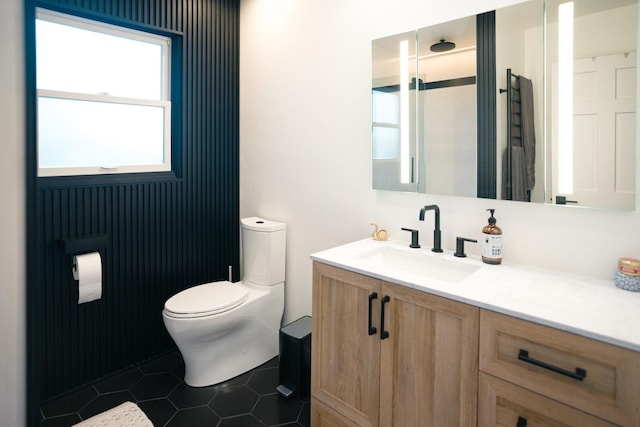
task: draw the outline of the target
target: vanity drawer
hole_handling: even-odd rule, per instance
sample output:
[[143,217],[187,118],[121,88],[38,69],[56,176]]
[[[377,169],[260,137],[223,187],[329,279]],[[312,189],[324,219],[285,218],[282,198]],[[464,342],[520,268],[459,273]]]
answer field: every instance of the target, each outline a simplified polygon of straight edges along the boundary
[[624,426],[640,426],[640,354],[635,352],[541,325],[481,309],[479,370],[500,378],[583,411]]
[[505,427],[569,426],[582,427],[612,427],[616,425],[607,422],[578,410],[489,375],[480,373],[479,380],[479,399],[478,418],[480,427],[498,426]]

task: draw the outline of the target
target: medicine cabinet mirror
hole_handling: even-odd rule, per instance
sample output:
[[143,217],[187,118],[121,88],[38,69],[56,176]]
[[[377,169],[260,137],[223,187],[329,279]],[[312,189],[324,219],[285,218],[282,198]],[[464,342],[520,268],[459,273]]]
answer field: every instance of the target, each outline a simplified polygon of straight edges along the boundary
[[636,81],[638,0],[531,0],[508,7],[372,41],[372,163],[374,189],[428,193],[627,210],[634,210],[636,175]]

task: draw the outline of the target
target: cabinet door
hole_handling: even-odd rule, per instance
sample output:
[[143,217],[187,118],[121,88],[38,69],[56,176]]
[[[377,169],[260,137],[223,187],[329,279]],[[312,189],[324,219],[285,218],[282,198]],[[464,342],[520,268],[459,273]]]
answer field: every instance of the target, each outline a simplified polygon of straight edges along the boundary
[[412,426],[476,426],[477,404],[478,342],[479,309],[474,307],[401,286],[383,283],[382,295],[391,297],[384,308],[384,328],[390,335],[381,341],[381,358],[380,425],[401,427]]
[[[377,426],[379,417],[379,368],[380,344],[379,331],[369,336],[368,322],[369,318],[369,298],[373,293],[380,294],[381,281],[369,277],[319,263],[314,263],[313,273],[312,384],[312,396],[359,426]],[[373,320],[379,318],[379,297],[371,303]]]
[[515,385],[480,372],[479,389],[479,427],[514,427],[518,426],[535,427],[548,427],[552,426],[563,427],[615,427],[612,424]]
[[346,418],[338,414],[322,403],[318,399],[312,398],[311,403],[311,425],[314,427],[357,427],[357,425]]

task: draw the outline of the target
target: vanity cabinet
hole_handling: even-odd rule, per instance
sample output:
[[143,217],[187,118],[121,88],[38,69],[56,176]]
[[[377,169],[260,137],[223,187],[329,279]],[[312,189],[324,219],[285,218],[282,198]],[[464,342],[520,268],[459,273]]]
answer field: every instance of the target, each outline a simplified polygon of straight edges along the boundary
[[314,261],[313,272],[313,304],[311,414],[313,427],[338,426],[472,426],[477,423],[478,348],[479,312],[478,308]]
[[[516,265],[500,267],[486,266],[476,259],[460,260],[407,248],[405,244],[366,239],[313,254],[313,307],[311,419],[313,427],[379,426],[384,427],[432,426],[497,427],[594,427],[609,426],[640,427],[640,294],[618,290],[609,280],[552,273]],[[437,269],[449,271],[447,279],[458,273],[467,275],[454,281],[434,278]]]
[[538,426],[542,425],[597,426],[619,425],[624,426],[640,426],[640,358],[638,353],[559,330],[481,309],[480,320],[479,375],[479,426]]

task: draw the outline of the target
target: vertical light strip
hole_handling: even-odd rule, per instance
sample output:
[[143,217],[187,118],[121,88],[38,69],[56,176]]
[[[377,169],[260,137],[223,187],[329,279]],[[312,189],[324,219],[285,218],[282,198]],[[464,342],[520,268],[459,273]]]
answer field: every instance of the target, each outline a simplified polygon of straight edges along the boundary
[[558,110],[558,192],[562,194],[573,194],[573,128],[574,124],[573,111],[573,42],[574,2],[561,3],[558,8],[559,16],[558,41],[558,83],[559,87]]
[[401,172],[400,180],[402,184],[410,182],[410,163],[409,140],[409,50],[409,43],[407,39],[400,42],[400,162]]

